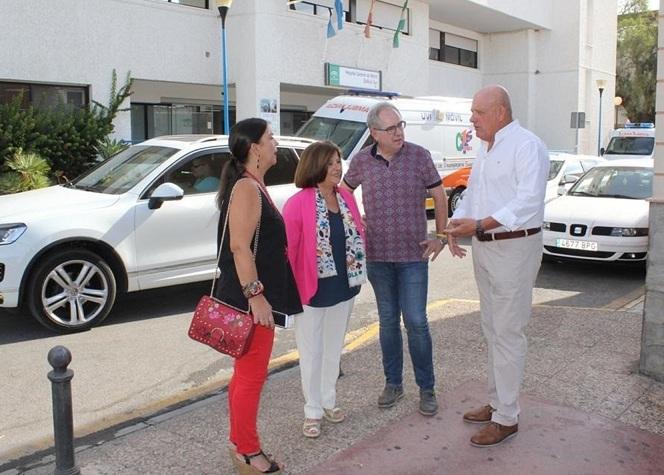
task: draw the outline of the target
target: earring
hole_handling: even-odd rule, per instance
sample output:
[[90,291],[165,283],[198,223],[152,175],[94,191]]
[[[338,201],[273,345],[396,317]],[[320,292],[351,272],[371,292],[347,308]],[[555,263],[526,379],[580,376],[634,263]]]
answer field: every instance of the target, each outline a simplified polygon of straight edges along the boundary
[[261,156],[259,155],[258,157],[256,166],[257,170],[258,170],[260,166],[260,162]]

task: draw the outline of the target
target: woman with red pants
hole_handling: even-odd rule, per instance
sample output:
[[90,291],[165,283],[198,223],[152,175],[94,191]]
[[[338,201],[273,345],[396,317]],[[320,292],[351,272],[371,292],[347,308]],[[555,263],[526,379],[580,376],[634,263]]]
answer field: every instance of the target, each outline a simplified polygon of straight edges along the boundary
[[291,269],[286,258],[286,234],[283,219],[272,201],[264,184],[264,175],[276,162],[277,143],[267,122],[254,117],[238,122],[231,130],[228,143],[233,156],[222,171],[218,203],[220,209],[219,234],[221,238],[226,213],[229,213],[227,237],[220,243],[221,249],[219,263],[220,275],[215,295],[219,299],[238,308],[250,308],[255,326],[248,351],[235,361],[234,372],[228,389],[230,425],[231,456],[240,474],[268,473],[277,474],[281,472],[281,466],[262,451],[256,425],[261,390],[267,377],[267,371],[274,335],[273,309],[288,314],[301,313],[302,309]]

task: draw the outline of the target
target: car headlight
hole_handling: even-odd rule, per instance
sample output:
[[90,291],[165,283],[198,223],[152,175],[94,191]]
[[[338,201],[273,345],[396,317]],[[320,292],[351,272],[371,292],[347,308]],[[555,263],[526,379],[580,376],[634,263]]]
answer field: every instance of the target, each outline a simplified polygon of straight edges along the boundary
[[8,224],[0,225],[0,245],[4,245],[11,244],[17,240],[25,231],[28,227],[22,223],[15,223],[13,224]]
[[542,225],[542,229],[545,230],[550,230],[550,224],[552,223],[544,221]]
[[627,237],[648,236],[648,228],[628,228],[614,227],[611,231],[611,236],[616,237]]

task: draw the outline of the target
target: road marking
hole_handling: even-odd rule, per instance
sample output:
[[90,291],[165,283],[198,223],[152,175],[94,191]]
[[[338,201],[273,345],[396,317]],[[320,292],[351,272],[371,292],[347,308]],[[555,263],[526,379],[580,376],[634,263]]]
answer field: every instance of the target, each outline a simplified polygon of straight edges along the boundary
[[617,310],[623,308],[629,308],[629,304],[637,301],[642,298],[645,292],[645,284],[636,289],[610,302],[601,308]]
[[361,333],[347,344],[346,344],[344,348],[344,352],[351,352],[365,345],[370,342],[378,336],[379,330],[379,326],[378,322],[375,322],[354,332],[355,333]]

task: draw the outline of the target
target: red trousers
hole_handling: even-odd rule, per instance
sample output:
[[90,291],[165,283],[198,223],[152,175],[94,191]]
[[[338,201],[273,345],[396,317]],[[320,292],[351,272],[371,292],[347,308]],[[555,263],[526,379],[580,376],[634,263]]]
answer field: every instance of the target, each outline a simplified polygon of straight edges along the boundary
[[262,387],[267,378],[267,371],[274,338],[274,330],[256,324],[248,352],[235,360],[234,371],[228,390],[230,429],[229,439],[236,447],[237,452],[243,454],[253,454],[262,449],[257,432],[257,417]]

